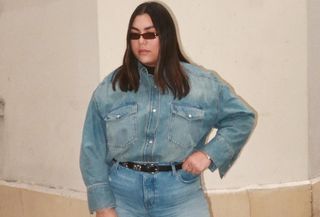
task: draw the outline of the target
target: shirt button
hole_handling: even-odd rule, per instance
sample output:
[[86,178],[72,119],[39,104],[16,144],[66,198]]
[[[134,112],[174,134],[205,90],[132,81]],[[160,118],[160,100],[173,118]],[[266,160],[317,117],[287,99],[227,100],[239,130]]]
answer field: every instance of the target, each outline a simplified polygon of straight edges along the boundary
[[192,118],[192,115],[190,114],[187,116],[190,118]]
[[152,113],[153,111],[155,114],[156,110],[157,109],[152,109]]
[[119,115],[116,115],[117,120],[118,119],[122,116],[118,114]]
[[153,140],[149,140],[149,144],[152,144],[153,142]]

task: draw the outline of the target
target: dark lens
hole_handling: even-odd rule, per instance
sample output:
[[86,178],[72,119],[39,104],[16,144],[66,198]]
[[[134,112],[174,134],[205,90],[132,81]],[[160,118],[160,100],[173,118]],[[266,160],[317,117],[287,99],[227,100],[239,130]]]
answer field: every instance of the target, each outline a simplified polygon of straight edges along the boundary
[[136,40],[140,38],[140,34],[136,33],[131,33],[130,32],[129,37],[131,40]]
[[144,39],[155,39],[156,35],[155,33],[151,32],[147,32],[143,34],[142,35]]

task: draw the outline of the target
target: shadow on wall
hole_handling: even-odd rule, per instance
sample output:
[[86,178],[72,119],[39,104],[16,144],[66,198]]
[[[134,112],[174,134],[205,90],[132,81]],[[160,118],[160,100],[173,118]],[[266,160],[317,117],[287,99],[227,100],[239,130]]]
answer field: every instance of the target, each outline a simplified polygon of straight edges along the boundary
[[4,144],[4,114],[5,102],[4,100],[0,95],[0,175],[2,174],[2,170],[3,168],[2,167],[3,163],[1,159],[3,159],[5,158],[1,156],[1,152],[3,155],[4,151],[3,149],[4,149],[3,145],[1,145],[2,144]]
[[4,115],[4,109],[5,103],[4,99],[0,96],[0,118],[3,119]]

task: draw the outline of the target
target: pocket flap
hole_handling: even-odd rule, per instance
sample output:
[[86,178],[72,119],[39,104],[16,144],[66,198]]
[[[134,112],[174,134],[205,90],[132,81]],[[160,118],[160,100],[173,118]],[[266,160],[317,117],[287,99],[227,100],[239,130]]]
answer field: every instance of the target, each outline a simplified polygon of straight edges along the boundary
[[137,104],[129,104],[131,105],[127,105],[119,107],[114,109],[106,115],[106,120],[114,120],[121,119],[127,116],[137,113],[138,108]]
[[186,119],[190,120],[194,120],[203,119],[204,115],[204,110],[203,110],[199,108],[183,105],[180,105],[172,104],[172,113],[180,116]]

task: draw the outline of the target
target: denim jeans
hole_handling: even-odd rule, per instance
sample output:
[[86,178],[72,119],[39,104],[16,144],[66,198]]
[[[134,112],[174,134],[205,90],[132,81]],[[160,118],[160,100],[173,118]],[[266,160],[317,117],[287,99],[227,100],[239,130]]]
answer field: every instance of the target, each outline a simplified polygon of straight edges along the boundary
[[210,217],[208,204],[200,184],[200,176],[195,176],[181,169],[181,170],[176,171],[173,166],[173,171],[153,173],[154,174],[132,170],[115,163],[110,170],[109,179],[111,188],[115,196],[117,206],[116,211],[119,217]]

